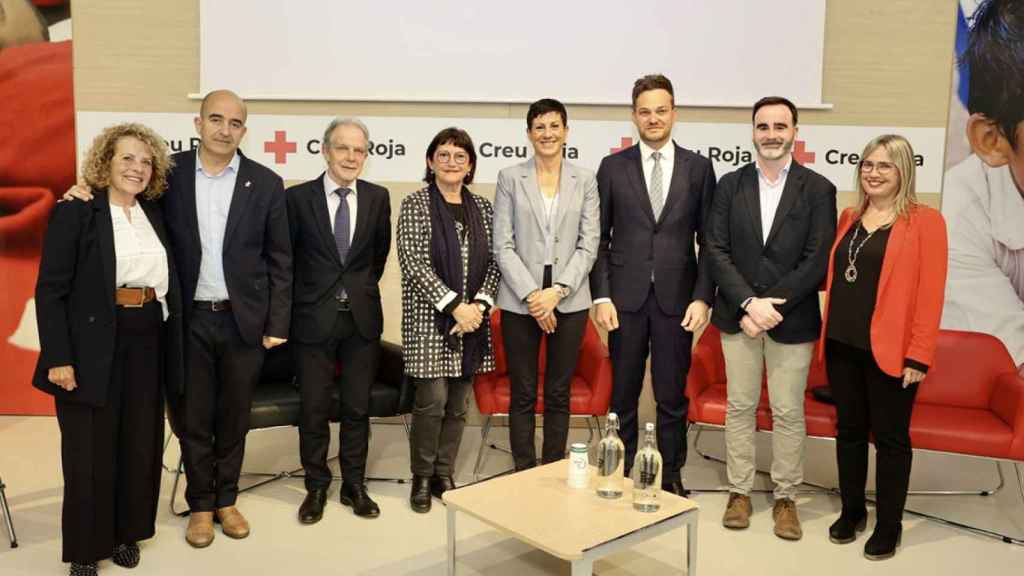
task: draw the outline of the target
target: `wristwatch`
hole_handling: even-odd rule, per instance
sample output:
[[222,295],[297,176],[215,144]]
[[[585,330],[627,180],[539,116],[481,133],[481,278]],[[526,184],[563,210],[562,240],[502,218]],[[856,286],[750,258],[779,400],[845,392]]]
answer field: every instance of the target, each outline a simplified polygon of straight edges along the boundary
[[571,289],[567,286],[563,284],[557,283],[553,285],[558,291],[561,299],[567,298],[571,294]]

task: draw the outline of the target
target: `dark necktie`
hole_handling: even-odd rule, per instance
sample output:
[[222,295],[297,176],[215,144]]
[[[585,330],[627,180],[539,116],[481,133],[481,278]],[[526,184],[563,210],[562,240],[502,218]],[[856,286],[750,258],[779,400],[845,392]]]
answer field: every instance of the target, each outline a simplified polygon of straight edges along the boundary
[[337,189],[333,192],[340,197],[340,204],[335,214],[334,227],[334,233],[335,241],[341,261],[345,263],[350,246],[350,211],[347,199],[348,194],[353,191],[349,188],[342,187]]
[[[350,209],[347,200],[347,196],[353,191],[345,186],[335,189],[334,193],[340,197],[340,203],[335,214],[334,229],[334,233],[335,241],[340,259],[343,265],[345,264],[350,246]],[[337,295],[339,299],[347,299],[347,294],[342,284]]]

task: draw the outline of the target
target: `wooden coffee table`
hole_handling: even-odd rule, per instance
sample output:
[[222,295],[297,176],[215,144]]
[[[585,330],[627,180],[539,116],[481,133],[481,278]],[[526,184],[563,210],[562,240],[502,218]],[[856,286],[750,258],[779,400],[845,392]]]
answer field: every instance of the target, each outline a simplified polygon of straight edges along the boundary
[[[574,489],[566,485],[568,463],[564,460],[543,466],[465,486],[445,493],[442,498],[447,508],[447,563],[449,576],[455,576],[456,512],[465,513],[532,546],[571,563],[573,576],[591,576],[595,559],[686,525],[687,539],[687,575],[696,575],[696,558],[698,507],[695,502],[669,493],[662,493],[660,510],[652,513],[642,513],[632,508],[632,482],[627,479],[623,498],[608,500],[598,497],[592,488]],[[596,471],[591,466],[591,485]]]

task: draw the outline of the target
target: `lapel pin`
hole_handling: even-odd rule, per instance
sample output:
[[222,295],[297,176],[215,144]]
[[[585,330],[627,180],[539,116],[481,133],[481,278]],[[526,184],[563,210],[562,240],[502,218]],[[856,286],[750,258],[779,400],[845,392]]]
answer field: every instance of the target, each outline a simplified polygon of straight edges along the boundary
[[246,188],[250,187],[251,183],[251,181],[246,181],[244,185]]

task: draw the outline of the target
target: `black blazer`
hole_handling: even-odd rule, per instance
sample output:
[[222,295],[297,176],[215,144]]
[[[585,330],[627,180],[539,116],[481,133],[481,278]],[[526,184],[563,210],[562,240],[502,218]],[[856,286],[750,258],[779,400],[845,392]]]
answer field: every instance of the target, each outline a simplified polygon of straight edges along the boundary
[[597,175],[600,197],[601,233],[597,259],[590,276],[592,298],[610,298],[619,310],[636,311],[644,304],[649,291],[653,271],[655,296],[662,312],[680,316],[692,300],[700,299],[711,305],[715,290],[706,258],[697,258],[693,239],[703,247],[706,218],[710,210],[716,180],[710,160],[674,144],[675,155],[672,179],[660,217],[655,220],[643,173],[639,144],[602,159]]
[[[260,346],[264,335],[287,339],[290,320],[292,285],[292,254],[282,178],[268,168],[246,157],[239,151],[240,163],[227,220],[222,256],[223,268],[232,311],[243,340],[251,346]],[[175,165],[168,179],[169,188],[162,198],[162,207],[181,281],[183,310],[186,329],[191,316],[193,301],[199,277],[202,252],[196,207],[195,172],[198,152],[191,150],[172,155]]]
[[836,188],[829,180],[793,161],[765,244],[763,237],[759,193],[759,180],[755,164],[748,164],[722,177],[715,194],[708,237],[707,249],[718,291],[711,320],[721,331],[732,334],[740,331],[739,322],[744,313],[740,306],[750,296],[786,298],[786,304],[776,307],[784,317],[784,321],[769,332],[772,339],[784,343],[800,343],[814,341],[820,333],[821,319],[818,292],[826,274],[830,250],[836,228]]
[[351,303],[353,318],[361,335],[368,340],[379,339],[383,329],[383,317],[379,285],[391,246],[391,216],[389,192],[386,188],[361,180],[356,184],[356,224],[345,264],[340,260],[332,231],[322,174],[319,178],[288,188],[287,193],[287,211],[293,246],[296,254],[292,320],[292,338],[303,343],[319,343],[328,338],[337,314],[337,306],[334,299],[341,282]]
[[[70,201],[59,203],[52,213],[45,237],[35,295],[37,320],[41,349],[33,379],[35,387],[62,400],[99,407],[106,405],[116,340],[116,306],[115,297],[116,259],[109,201],[106,190],[96,190],[93,202]],[[183,389],[182,309],[178,279],[174,262],[168,249],[169,287],[166,298],[169,315],[164,325],[163,352],[164,372],[163,385],[168,396],[174,399]],[[64,365],[73,365],[78,388],[69,392],[48,381],[48,369]],[[159,240],[167,250],[168,240],[159,206],[154,202],[138,199]]]

